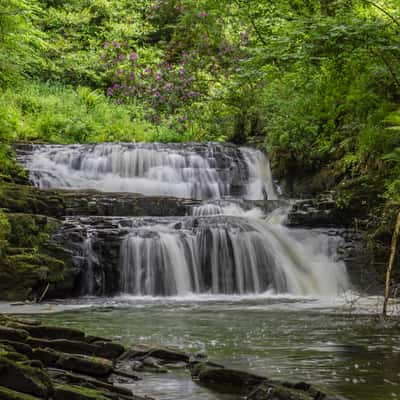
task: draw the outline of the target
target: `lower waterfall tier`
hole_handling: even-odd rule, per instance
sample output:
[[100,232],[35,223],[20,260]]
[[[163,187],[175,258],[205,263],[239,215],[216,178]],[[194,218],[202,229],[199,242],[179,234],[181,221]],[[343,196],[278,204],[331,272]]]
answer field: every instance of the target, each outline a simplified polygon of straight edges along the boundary
[[349,284],[344,263],[335,258],[338,239],[318,231],[289,229],[274,221],[228,215],[212,215],[174,218],[133,218],[69,217],[56,239],[70,248],[74,255],[74,261],[83,272],[81,294],[109,295],[121,292],[137,295],[164,296],[185,295],[191,293],[236,294],[262,293],[268,290],[278,293],[288,293],[300,295],[331,295],[346,290]]

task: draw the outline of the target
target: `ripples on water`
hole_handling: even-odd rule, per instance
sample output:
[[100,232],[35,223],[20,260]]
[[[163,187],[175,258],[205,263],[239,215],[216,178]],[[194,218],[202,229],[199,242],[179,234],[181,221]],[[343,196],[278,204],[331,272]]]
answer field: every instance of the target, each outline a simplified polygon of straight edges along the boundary
[[[382,299],[378,297],[358,297],[353,294],[335,298],[320,298],[265,295],[255,296],[193,296],[170,298],[154,298],[123,296],[111,299],[87,298],[73,301],[21,307],[1,305],[0,311],[49,313],[37,315],[50,323],[60,324],[83,329],[92,334],[112,337],[128,345],[147,343],[175,347],[192,352],[205,351],[211,359],[221,362],[230,367],[244,369],[276,379],[293,380],[304,380],[329,387],[352,399],[383,400],[400,398],[400,325],[396,322],[381,322],[375,316],[381,309]],[[192,382],[185,373],[172,375],[151,375],[133,387],[136,393],[146,393],[161,399],[229,399],[233,397],[212,393]],[[391,310],[399,316],[399,309],[395,306]]]

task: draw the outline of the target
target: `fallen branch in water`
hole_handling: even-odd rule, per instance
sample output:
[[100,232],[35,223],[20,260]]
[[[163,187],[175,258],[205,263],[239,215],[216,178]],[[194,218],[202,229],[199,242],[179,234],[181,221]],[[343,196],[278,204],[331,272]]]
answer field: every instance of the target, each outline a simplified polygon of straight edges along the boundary
[[387,271],[386,276],[385,295],[382,314],[385,316],[387,315],[387,304],[389,299],[390,293],[390,285],[391,275],[393,268],[395,260],[397,247],[398,238],[400,230],[400,213],[399,211],[395,227],[393,234],[391,246],[391,252]]
[[46,295],[50,286],[50,282],[49,284],[48,282],[42,294],[38,300],[37,299],[37,303],[41,303]]

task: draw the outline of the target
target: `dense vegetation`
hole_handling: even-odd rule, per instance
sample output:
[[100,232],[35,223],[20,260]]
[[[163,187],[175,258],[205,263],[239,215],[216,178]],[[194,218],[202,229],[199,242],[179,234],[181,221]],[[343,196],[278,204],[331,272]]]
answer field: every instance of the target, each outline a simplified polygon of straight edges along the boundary
[[[4,181],[18,181],[23,173],[14,166],[9,144],[19,139],[52,142],[88,142],[121,140],[154,141],[215,140],[254,144],[268,150],[278,179],[294,176],[306,183],[309,192],[337,189],[338,204],[369,229],[374,247],[383,244],[383,258],[400,199],[400,8],[398,0],[228,0],[224,1],[206,0],[0,0],[0,173]],[[9,225],[4,215],[0,214],[0,244],[6,240]],[[286,190],[305,192],[289,184]]]

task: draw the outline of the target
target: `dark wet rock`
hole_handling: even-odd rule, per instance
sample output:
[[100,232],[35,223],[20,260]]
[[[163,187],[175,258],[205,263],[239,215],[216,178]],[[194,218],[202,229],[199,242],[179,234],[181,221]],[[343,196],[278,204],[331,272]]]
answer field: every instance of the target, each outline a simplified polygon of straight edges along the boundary
[[47,367],[52,367],[56,366],[58,361],[60,357],[59,353],[51,349],[46,349],[36,348],[34,349],[33,350],[33,356],[34,358],[39,360]]
[[120,357],[121,360],[137,360],[142,361],[146,358],[150,357],[158,359],[164,364],[169,363],[183,362],[188,363],[190,359],[190,355],[176,350],[165,348],[143,345],[132,348]]
[[204,385],[219,386],[228,386],[232,389],[236,389],[242,392],[246,392],[250,388],[265,382],[267,378],[243,371],[235,370],[226,368],[216,367],[208,363],[199,363],[194,365],[191,369],[192,378]]
[[91,335],[86,335],[85,337],[87,342],[91,343],[94,342],[98,341],[101,342],[112,342],[112,340],[107,338],[100,337]]
[[188,364],[185,362],[180,361],[182,362],[167,363],[163,364],[164,367],[171,370],[178,369],[183,369],[187,368]]
[[346,398],[320,389],[303,382],[295,384],[285,383],[264,383],[256,387],[247,397],[248,400],[347,400]]
[[93,389],[83,388],[78,386],[70,385],[55,385],[54,390],[54,400],[107,400],[110,398],[105,396],[105,394],[101,391]]
[[51,383],[46,373],[39,368],[35,368],[14,362],[4,357],[0,357],[0,385],[10,389],[19,391],[28,394],[44,398],[49,398],[51,391]]
[[324,193],[317,197],[312,199],[299,200],[293,204],[288,214],[285,224],[291,227],[304,227],[308,228],[325,227],[337,227],[341,224],[340,214],[333,193]]
[[5,400],[41,400],[37,397],[34,397],[30,395],[16,391],[10,389],[5,387],[0,386],[0,399]]
[[294,383],[273,381],[265,377],[254,374],[244,371],[229,369],[222,366],[215,366],[211,363],[194,363],[191,368],[192,378],[201,384],[215,390],[225,393],[234,393],[244,395],[249,400],[347,400],[342,397],[304,382]]
[[51,368],[48,371],[50,378],[60,383],[68,384],[79,385],[89,388],[95,389],[97,388],[106,389],[108,392],[120,394],[126,396],[132,395],[131,390],[121,387],[90,377],[83,375],[67,372],[63,370]]
[[109,360],[103,359],[96,357],[89,357],[82,355],[70,355],[64,354],[56,361],[56,366],[59,368],[92,376],[97,377],[106,377],[110,375],[113,369],[113,364]]
[[28,338],[27,343],[33,347],[50,348],[62,352],[76,354],[80,354],[92,356],[96,356],[98,352],[100,352],[102,346],[97,346],[86,342],[61,339],[49,340],[33,338]]
[[116,343],[100,341],[93,342],[62,339],[57,339],[49,340],[30,337],[27,339],[27,343],[33,347],[47,348],[66,353],[79,354],[104,358],[112,360],[115,359],[124,352],[124,347],[121,345]]
[[0,345],[4,345],[12,347],[17,352],[29,358],[32,358],[33,352],[32,348],[28,345],[17,341],[7,340],[0,339]]
[[147,356],[151,356],[160,359],[164,362],[166,363],[175,362],[188,362],[190,358],[190,356],[189,355],[185,353],[164,348],[155,348],[157,349],[152,349],[148,354],[147,352]]
[[143,359],[142,364],[142,369],[143,371],[161,373],[165,373],[169,372],[167,368],[165,368],[162,364],[162,360],[158,359],[154,357],[147,357]]
[[131,367],[133,371],[143,371],[144,367],[143,362],[139,361],[133,361],[130,363],[130,367]]
[[84,340],[85,334],[81,331],[75,329],[62,327],[46,326],[30,326],[24,325],[24,329],[29,332],[30,335],[34,337],[48,339],[52,340],[53,339],[66,339],[74,341],[75,340]]
[[121,345],[117,343],[114,343],[110,341],[98,340],[91,342],[99,348],[95,353],[96,356],[109,359],[115,359],[122,355],[123,354],[125,350],[124,346]]
[[9,340],[19,342],[23,342],[27,339],[28,335],[28,331],[21,329],[16,329],[9,327],[8,327],[2,326],[4,327],[0,327],[0,339],[5,340]]

